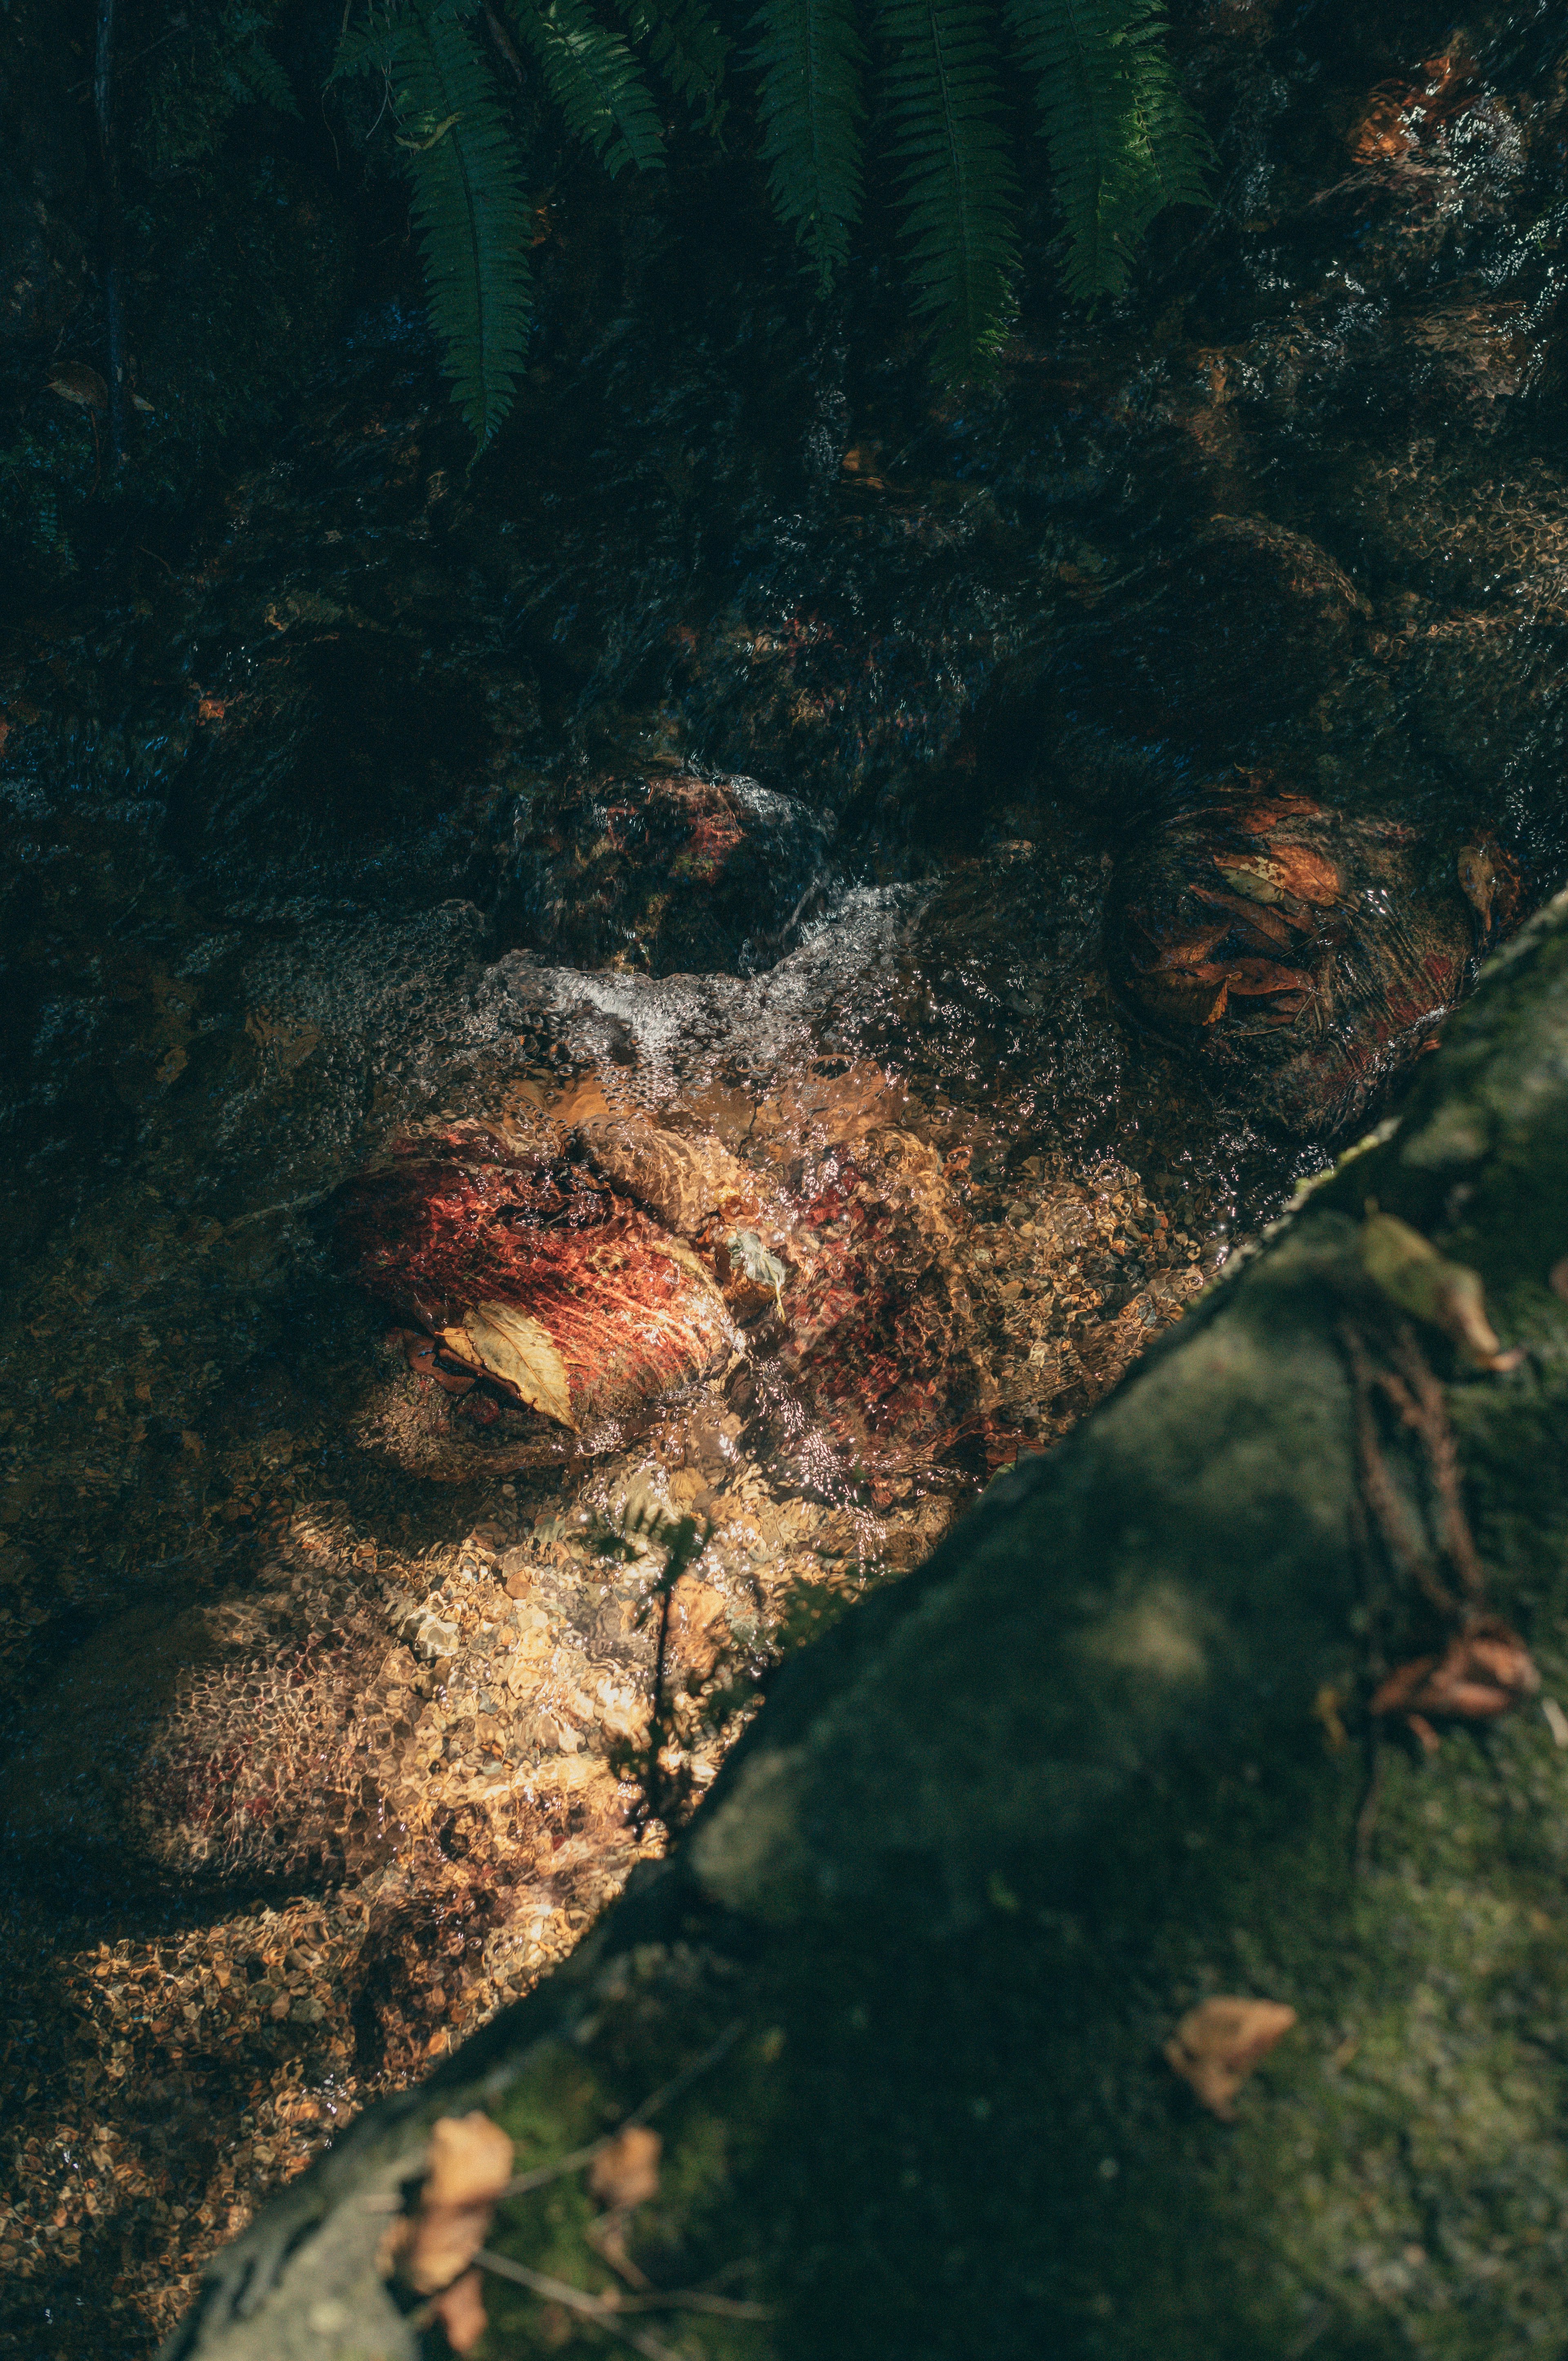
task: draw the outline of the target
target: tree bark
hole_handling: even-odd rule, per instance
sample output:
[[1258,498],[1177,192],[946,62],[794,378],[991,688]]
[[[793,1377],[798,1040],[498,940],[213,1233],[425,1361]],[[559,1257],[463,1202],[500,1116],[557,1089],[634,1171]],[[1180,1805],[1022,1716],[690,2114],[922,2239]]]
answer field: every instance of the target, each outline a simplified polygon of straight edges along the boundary
[[[674,1857],[639,1878],[569,1965],[412,2091],[376,2108],[218,2258],[167,2357],[415,2355],[421,2319],[389,2294],[375,2265],[388,2205],[420,2168],[432,2120],[481,2105],[513,2136],[523,2169],[577,2149],[686,2071],[662,2111],[663,2184],[626,2233],[650,2279],[760,2301],[767,2320],[674,2311],[634,2324],[690,2354],[1189,2356],[1487,2356],[1568,2340],[1568,2162],[1559,2136],[1568,2060],[1568,1504],[1562,1475],[1568,1405],[1568,896],[1497,958],[1387,1134],[1351,1158],[1216,1287],[1058,1451],[1002,1478],[932,1560],[791,1663]],[[1518,1631],[1545,1685],[1494,1716],[1423,1715],[1439,1747],[1372,1702],[1390,1675],[1488,1617]],[[1476,1272],[1515,1367],[1485,1371],[1367,1270],[1368,1201]],[[1166,2064],[1163,2047],[1184,2013],[1216,1993],[1284,2003],[1299,2019],[1221,2122]],[[511,2200],[488,2238],[513,2263],[593,2291],[608,2284],[580,2170]],[[532,2354],[575,2316],[490,2275],[488,2354]],[[1456,1602],[1451,1632],[1417,1569],[1448,1580],[1462,1552],[1458,1511],[1473,1534],[1485,1597]]]

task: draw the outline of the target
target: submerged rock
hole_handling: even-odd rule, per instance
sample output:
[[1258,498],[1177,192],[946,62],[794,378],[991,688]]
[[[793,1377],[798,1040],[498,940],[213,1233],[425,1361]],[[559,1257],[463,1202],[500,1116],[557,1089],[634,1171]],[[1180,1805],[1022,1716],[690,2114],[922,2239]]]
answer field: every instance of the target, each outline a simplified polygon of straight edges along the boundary
[[1471,958],[1517,905],[1517,874],[1500,853],[1477,844],[1456,846],[1442,867],[1442,849],[1421,844],[1414,828],[1389,818],[1351,815],[1254,777],[1212,793],[1200,804],[1147,828],[1119,860],[1107,913],[1107,952],[1113,988],[1132,1017],[1206,1066],[1251,1113],[1308,1137],[1340,1129],[1421,1046],[1460,995]]
[[773,963],[806,906],[820,896],[828,873],[828,829],[821,816],[784,792],[736,773],[709,775],[685,769],[576,781],[542,789],[519,808],[500,901],[501,922],[548,958],[565,964],[621,967],[658,975],[679,971],[745,971]]
[[[341,1223],[367,1282],[394,1309],[421,1322],[455,1364],[484,1378],[511,1402],[575,1433],[598,1419],[623,1415],[673,1387],[709,1371],[726,1354],[731,1328],[715,1280],[685,1246],[579,1166],[561,1158],[518,1155],[494,1136],[475,1130],[431,1142],[349,1187]],[[444,1147],[448,1158],[431,1161],[428,1150]]]
[[363,1284],[417,1329],[397,1332],[419,1392],[394,1379],[399,1411],[381,1401],[378,1436],[404,1466],[453,1477],[527,1465],[559,1450],[546,1430],[603,1449],[667,1395],[751,1356],[779,1382],[795,1387],[842,1444],[929,1448],[996,1393],[979,1366],[973,1304],[960,1268],[960,1215],[941,1156],[910,1132],[864,1123],[865,1080],[853,1074],[839,1098],[822,1082],[781,1138],[775,1105],[765,1171],[748,1167],[710,1135],[680,1133],[630,1115],[596,1115],[523,1148],[476,1124],[398,1146],[383,1167],[351,1182],[340,1200],[339,1235]]

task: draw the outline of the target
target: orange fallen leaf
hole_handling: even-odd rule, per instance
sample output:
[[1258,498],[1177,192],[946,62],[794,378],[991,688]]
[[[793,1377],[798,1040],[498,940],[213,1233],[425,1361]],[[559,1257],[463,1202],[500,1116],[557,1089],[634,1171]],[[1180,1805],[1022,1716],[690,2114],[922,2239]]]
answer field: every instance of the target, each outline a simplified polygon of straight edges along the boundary
[[1247,1998],[1216,1997],[1204,2001],[1183,2015],[1163,2052],[1173,2071],[1188,2083],[1201,2104],[1223,2122],[1234,2120],[1234,2097],[1253,2070],[1298,2021],[1297,2012],[1288,2005]]
[[1201,928],[1185,939],[1161,945],[1152,960],[1134,961],[1141,972],[1186,972],[1201,978],[1209,973],[1203,963],[1231,928],[1229,918]]
[[449,2288],[466,2268],[484,2242],[495,2205],[510,2180],[513,2150],[511,2138],[477,2109],[464,2117],[442,2117],[433,2125],[425,2175],[416,2213],[397,2223],[384,2238],[378,2262],[383,2276],[397,2274],[417,2292],[425,2296]]
[[1251,996],[1285,992],[1302,994],[1310,992],[1310,980],[1299,969],[1260,958],[1243,957],[1224,961],[1223,972],[1233,995]]
[[659,2190],[662,2141],[659,2134],[645,2126],[629,2125],[598,2154],[588,2174],[589,2190],[604,2204],[615,2209],[628,2209],[655,2197]]
[[482,2274],[477,2268],[468,2269],[436,2298],[431,2307],[432,2320],[440,2322],[452,2352],[459,2356],[467,2355],[483,2336],[488,2324],[482,2296]]
[[1310,846],[1275,840],[1265,851],[1215,851],[1215,865],[1230,885],[1247,899],[1268,904],[1283,895],[1322,907],[1336,902],[1341,889],[1338,872],[1327,857]]
[[[1190,889],[1197,899],[1225,910],[1249,932],[1265,938],[1287,949],[1293,948],[1292,923],[1287,917],[1266,905],[1201,884],[1194,884]],[[1298,920],[1294,930],[1299,932],[1306,922]]]
[[1491,1719],[1539,1691],[1541,1678],[1521,1638],[1497,1618],[1482,1619],[1453,1638],[1442,1656],[1426,1655],[1396,1669],[1375,1692],[1370,1709],[1379,1716],[1404,1713],[1428,1752],[1434,1751],[1438,1741],[1428,1719]]
[[1283,819],[1297,817],[1321,817],[1322,807],[1308,797],[1290,794],[1276,794],[1250,806],[1234,816],[1234,826],[1247,834],[1266,834]]

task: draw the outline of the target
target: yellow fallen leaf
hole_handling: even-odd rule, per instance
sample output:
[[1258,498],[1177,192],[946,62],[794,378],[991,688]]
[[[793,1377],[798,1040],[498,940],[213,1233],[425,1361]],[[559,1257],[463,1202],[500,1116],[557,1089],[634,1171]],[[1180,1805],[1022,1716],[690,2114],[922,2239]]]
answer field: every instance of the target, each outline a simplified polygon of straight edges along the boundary
[[1395,1217],[1382,1213],[1370,1200],[1361,1235],[1362,1262],[1372,1282],[1396,1305],[1449,1335],[1479,1367],[1500,1372],[1516,1367],[1524,1357],[1522,1347],[1505,1352],[1486,1312],[1484,1283],[1474,1268],[1446,1260],[1420,1233]]
[[1223,2122],[1234,2120],[1234,2099],[1246,2078],[1298,2020],[1297,2012],[1289,2005],[1246,1998],[1213,1997],[1187,2012],[1163,2049],[1168,2064],[1193,2091],[1201,2103]]
[[493,1302],[479,1305],[465,1313],[461,1326],[442,1330],[442,1341],[462,1359],[483,1367],[513,1387],[525,1403],[569,1429],[576,1429],[567,1369],[550,1334],[542,1324],[512,1306]]

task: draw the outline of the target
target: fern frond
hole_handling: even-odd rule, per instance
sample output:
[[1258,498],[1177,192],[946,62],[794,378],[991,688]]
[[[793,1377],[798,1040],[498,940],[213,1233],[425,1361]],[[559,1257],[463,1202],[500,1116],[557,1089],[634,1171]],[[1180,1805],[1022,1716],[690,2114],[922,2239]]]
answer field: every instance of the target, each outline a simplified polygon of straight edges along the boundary
[[720,93],[730,44],[701,0],[616,0],[616,5],[632,39],[641,45],[668,88],[689,109],[701,128],[718,132],[728,107]]
[[629,164],[643,170],[658,169],[663,163],[660,124],[653,102],[637,60],[621,39],[600,24],[578,0],[510,0],[507,16],[520,38],[540,62],[548,89],[573,135],[589,146],[612,178]]
[[462,414],[481,450],[510,410],[525,351],[532,313],[531,217],[517,171],[517,138],[501,105],[495,80],[465,20],[439,0],[420,0],[392,23],[389,62],[397,113],[415,138],[403,153],[412,186],[412,216],[421,239],[430,314]]
[[247,99],[269,105],[277,111],[299,119],[301,111],[290,80],[269,45],[269,24],[264,16],[247,15],[243,23],[247,38],[233,61]]
[[1026,66],[1037,81],[1038,104],[1064,221],[1067,246],[1062,277],[1068,292],[1085,300],[1118,292],[1126,285],[1136,244],[1155,216],[1170,203],[1207,203],[1206,174],[1212,153],[1202,125],[1177,90],[1164,46],[1164,0],[1008,0],[1008,17]]
[[1162,0],[1151,0],[1141,28],[1127,37],[1135,104],[1139,118],[1151,195],[1157,191],[1159,199],[1148,216],[1173,203],[1207,208],[1212,202],[1211,177],[1217,160],[1209,134],[1196,110],[1179,90],[1166,47]]
[[794,229],[825,291],[848,257],[850,229],[859,217],[862,193],[860,122],[865,113],[861,90],[864,54],[852,0],[764,0],[755,22],[759,36],[751,59],[760,77],[760,109],[765,135],[761,156],[768,167],[770,196],[780,221]]
[[1001,119],[997,44],[991,18],[978,0],[882,0],[878,16],[893,50],[886,74],[916,310],[940,324],[939,361],[960,371],[993,353],[1007,322],[1017,257],[1014,173]]
[[395,19],[388,7],[377,8],[372,0],[364,22],[352,27],[345,25],[327,80],[327,84],[361,73],[386,73],[389,71],[394,50],[407,36],[408,19]]

